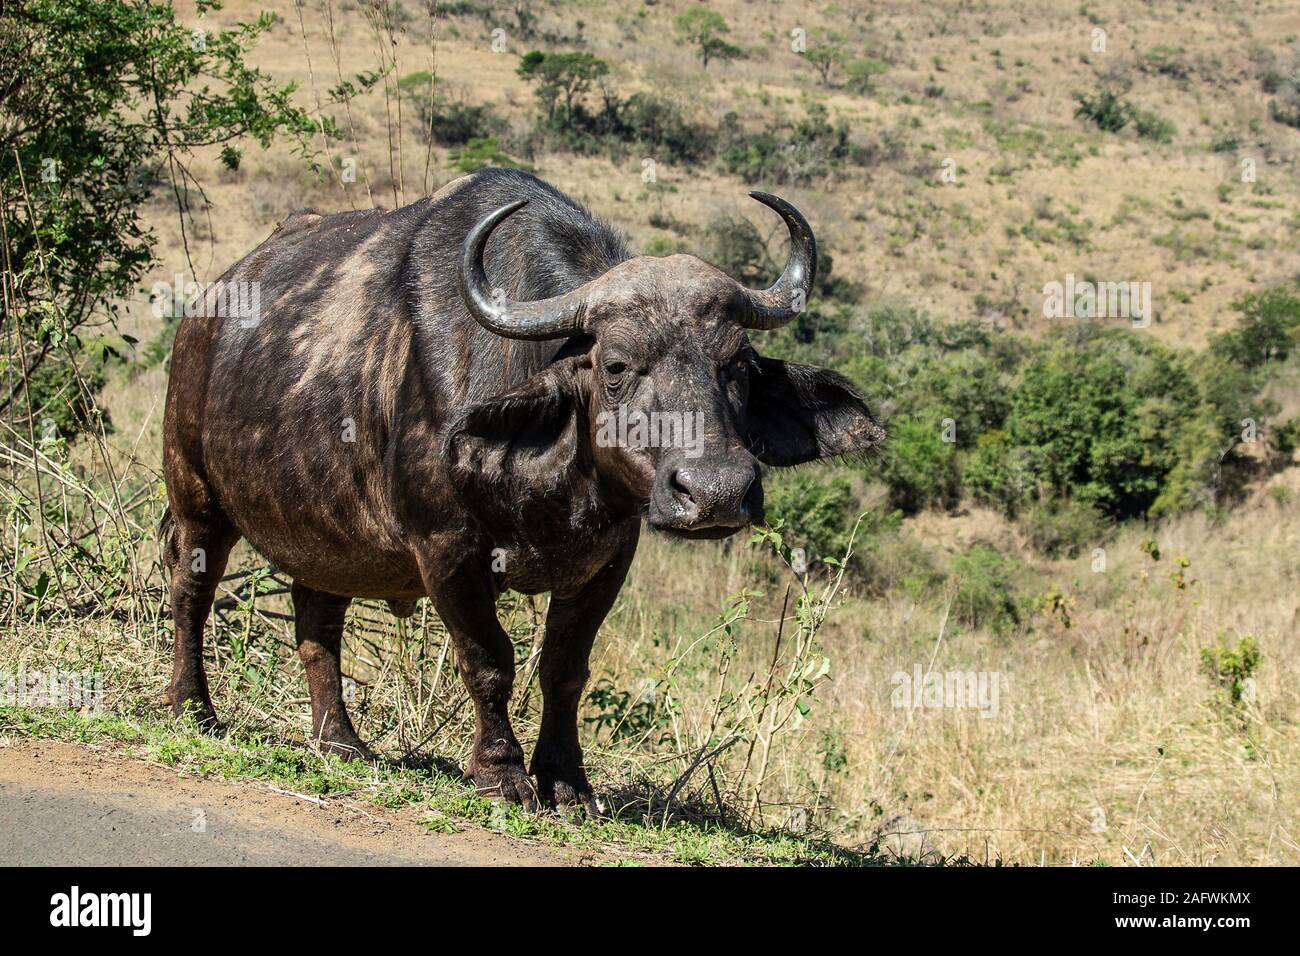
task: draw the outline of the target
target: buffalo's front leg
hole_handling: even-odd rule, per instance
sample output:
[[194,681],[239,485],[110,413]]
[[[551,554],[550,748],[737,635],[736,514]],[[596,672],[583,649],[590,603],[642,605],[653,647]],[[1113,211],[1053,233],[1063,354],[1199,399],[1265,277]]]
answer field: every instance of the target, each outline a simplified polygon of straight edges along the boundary
[[595,817],[600,811],[585,772],[578,736],[578,709],[589,672],[589,657],[598,629],[612,606],[624,580],[636,548],[636,537],[576,595],[554,595],[549,608],[538,676],[543,695],[542,723],[531,766],[543,801],[560,809],[580,807]]
[[459,571],[435,581],[426,575],[431,600],[453,639],[458,669],[475,707],[476,724],[471,761],[465,773],[481,794],[519,803],[532,812],[539,808],[536,789],[524,765],[523,751],[511,727],[508,710],[515,671],[513,645],[496,617],[495,597],[487,574]]
[[314,590],[295,581],[291,592],[295,613],[295,633],[299,654],[306,669],[312,713],[313,735],[322,750],[349,759],[374,759],[372,753],[356,734],[346,711],[342,690],[341,648],[345,617],[351,599]]

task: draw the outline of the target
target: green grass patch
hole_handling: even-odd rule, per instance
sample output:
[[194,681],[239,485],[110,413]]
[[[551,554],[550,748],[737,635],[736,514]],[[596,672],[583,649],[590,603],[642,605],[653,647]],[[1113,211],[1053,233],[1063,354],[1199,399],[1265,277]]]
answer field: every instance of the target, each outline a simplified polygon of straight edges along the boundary
[[694,865],[775,865],[836,866],[879,865],[894,861],[876,852],[858,852],[821,840],[781,831],[745,831],[710,822],[685,821],[614,806],[607,818],[596,820],[566,818],[557,813],[529,814],[514,805],[479,798],[461,778],[429,761],[398,764],[383,762],[376,766],[346,762],[311,750],[266,739],[207,736],[186,725],[164,720],[135,720],[113,715],[86,715],[73,711],[0,707],[0,734],[98,745],[115,744],[185,775],[208,775],[234,781],[259,781],[302,794],[367,802],[385,808],[415,807],[425,811],[418,821],[433,833],[451,833],[472,825],[537,843],[613,853],[630,853],[650,857],[650,861]]

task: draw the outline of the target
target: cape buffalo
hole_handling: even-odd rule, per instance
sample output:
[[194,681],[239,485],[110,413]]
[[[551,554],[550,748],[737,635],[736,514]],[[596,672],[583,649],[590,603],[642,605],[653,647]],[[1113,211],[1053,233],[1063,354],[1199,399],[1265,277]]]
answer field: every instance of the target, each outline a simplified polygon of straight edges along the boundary
[[[426,595],[448,629],[477,717],[472,757],[465,772],[480,791],[525,804],[596,807],[578,746],[577,715],[593,641],[633,560],[641,525],[682,538],[724,537],[762,517],[761,463],[783,466],[870,449],[885,435],[846,380],[827,370],[762,357],[745,330],[774,328],[794,318],[813,289],[817,250],[809,224],[794,207],[773,195],[750,193],[781,216],[789,230],[791,257],[778,281],[765,291],[749,290],[696,256],[632,257],[613,228],[546,183],[520,171],[487,168],[401,209],[292,215],[216,284],[177,330],[167,397],[164,466],[170,508],[162,523],[175,633],[175,661],[167,698],[177,715],[190,711],[207,727],[216,724],[201,656],[204,625],[231,548],[242,537],[293,579],[296,639],[308,678],[315,737],[326,751],[371,758],[349,721],[341,691],[340,649],[346,609],[353,598],[387,599],[399,613]],[[512,645],[496,616],[495,600],[507,588],[526,593],[552,592],[538,674],[544,699],[540,731],[529,767],[507,716],[514,672]],[[618,417],[692,424],[694,440],[648,441],[643,429],[607,428]],[[255,313],[223,314],[220,287],[254,290]]]

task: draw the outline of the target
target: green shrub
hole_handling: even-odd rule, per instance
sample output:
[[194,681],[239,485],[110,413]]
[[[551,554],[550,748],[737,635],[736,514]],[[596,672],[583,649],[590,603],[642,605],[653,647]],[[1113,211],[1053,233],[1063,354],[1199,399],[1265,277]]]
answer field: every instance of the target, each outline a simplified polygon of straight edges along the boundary
[[[753,222],[747,218],[718,215],[706,225],[703,250],[708,260],[734,278],[751,287],[765,287],[775,281],[784,265],[785,249],[779,249],[780,262],[769,246],[770,232],[766,237]],[[847,333],[847,321],[838,321],[836,317],[845,315],[841,309],[833,314],[820,310],[818,300],[813,299],[792,325],[782,327],[790,330],[791,339],[807,343],[818,334],[827,333],[839,336]],[[856,284],[834,273],[834,261],[825,243],[819,243],[817,251],[817,280],[813,295],[843,303],[855,301],[860,290]],[[788,343],[782,337],[776,336],[766,341]],[[812,362],[825,356],[806,356]],[[827,339],[827,344],[834,344],[833,340]]]
[[1228,704],[1236,706],[1242,703],[1247,680],[1251,679],[1261,659],[1261,653],[1256,639],[1249,634],[1241,638],[1233,648],[1222,643],[1201,649],[1200,653],[1203,671],[1207,674],[1225,696]]
[[934,554],[916,537],[901,530],[901,513],[893,512],[873,526],[869,535],[858,534],[863,546],[857,552],[857,566],[869,591],[877,596],[900,590],[916,601],[924,600],[939,592],[945,579],[936,562]]
[[1019,623],[1020,614],[1012,583],[1018,569],[1018,563],[1005,557],[994,549],[985,545],[974,545],[968,551],[953,558],[950,567],[950,578],[956,587],[951,612],[957,620],[970,627],[987,627],[997,633],[1005,633]]
[[1270,119],[1300,129],[1300,45],[1293,44],[1277,53],[1261,48],[1252,52],[1252,58],[1260,72],[1261,89],[1266,93],[1275,96],[1268,104]]
[[[29,375],[28,390],[24,397],[30,399],[33,420],[39,433],[45,434],[52,426],[58,437],[72,438],[93,425],[96,421],[93,397],[102,389],[107,380],[104,360],[97,357],[84,361],[79,370],[66,363],[48,363],[40,365]],[[106,432],[113,432],[111,421],[106,411],[100,410],[100,421]]]
[[890,421],[887,428],[889,438],[883,451],[881,472],[888,489],[890,506],[909,515],[930,506],[955,508],[960,496],[960,478],[955,445],[944,440],[943,427],[939,422],[908,417],[897,417]]
[[1227,488],[1225,480],[1238,461],[1229,450],[1234,440],[1229,429],[1215,423],[1211,409],[1204,407],[1200,415],[1184,424],[1174,436],[1174,464],[1164,479],[1159,493],[1148,509],[1147,514],[1151,519],[1169,516],[1199,505],[1211,505]]
[[1275,121],[1294,128],[1300,129],[1300,90],[1293,86],[1285,88],[1287,94],[1269,102],[1269,116]]
[[1144,515],[1160,493],[1163,481],[1176,464],[1182,428],[1196,417],[1200,397],[1190,373],[1171,351],[1144,337],[1125,332],[1102,332],[1094,327],[1087,328],[1074,342],[1061,345],[1030,364],[1013,396],[1006,429],[1014,445],[1027,449],[1032,471],[1055,493],[1088,502],[1116,518]]
[[805,548],[809,563],[827,558],[841,558],[849,546],[849,540],[858,511],[849,479],[842,475],[827,476],[811,471],[790,471],[773,475],[765,484],[765,508],[769,521],[779,518],[783,519],[783,534],[786,545]]
[[453,153],[451,158],[460,172],[468,174],[488,166],[497,166],[516,167],[521,165],[501,150],[499,141],[494,137],[471,139],[464,148]]
[[980,435],[973,453],[966,460],[963,466],[962,479],[967,490],[978,500],[998,509],[1009,517],[1015,517],[1033,492],[1035,478],[1029,465],[1027,451],[1014,447],[1004,430],[991,430]]
[[[886,422],[889,437],[873,469],[888,489],[890,507],[910,514],[928,506],[951,507],[967,494],[1015,519],[1033,501],[1042,501],[1028,527],[1040,551],[1064,555],[1105,534],[1109,521],[1171,515],[1194,507],[1229,504],[1239,496],[1252,469],[1251,459],[1237,450],[1250,428],[1271,436],[1265,425],[1278,407],[1262,388],[1278,361],[1295,355],[1300,338],[1300,291],[1290,286],[1247,297],[1236,305],[1243,317],[1237,328],[1215,338],[1211,349],[1194,354],[1164,346],[1147,334],[1093,322],[1075,323],[1050,342],[1031,343],[995,333],[979,322],[941,322],[911,308],[883,303],[864,308],[811,308],[798,321],[770,335],[776,349],[796,360],[828,365],[845,374]],[[775,268],[764,260],[763,279],[769,281]]]
[[1286,457],[1290,457],[1300,445],[1300,415],[1274,426],[1270,431],[1268,440],[1271,448],[1277,453]]
[[1104,131],[1116,133],[1125,128],[1131,119],[1131,109],[1117,92],[1110,90],[1102,90],[1090,97],[1085,94],[1075,94],[1079,105],[1075,111],[1075,116],[1090,121]]
[[1139,136],[1161,143],[1168,143],[1172,141],[1177,131],[1176,125],[1153,110],[1133,109],[1132,114],[1135,129]]
[[943,353],[925,364],[912,379],[906,401],[912,407],[924,407],[942,419],[951,419],[957,447],[963,449],[974,447],[980,434],[1002,427],[1009,409],[1009,387],[1002,364],[993,356],[973,350],[962,350]]
[[1183,48],[1164,45],[1157,45],[1148,52],[1144,60],[1143,68],[1148,71],[1167,76],[1177,80],[1187,79],[1190,74],[1190,69],[1185,60],[1185,52]]
[[621,106],[619,135],[624,140],[642,144],[659,156],[673,162],[687,163],[701,160],[714,149],[714,135],[709,129],[687,120],[678,106],[666,98],[655,94],[641,92],[632,95]]
[[751,133],[742,128],[737,114],[729,113],[723,118],[719,149],[722,166],[728,172],[752,183],[805,184],[822,177],[847,163],[865,164],[871,153],[850,144],[848,123],[841,120],[832,125],[827,107],[817,101],[808,101],[804,118],[793,125],[769,125],[763,132]]
[[1079,104],[1075,111],[1075,117],[1089,121],[1105,132],[1118,133],[1132,123],[1139,136],[1159,142],[1171,142],[1176,132],[1175,125],[1155,111],[1139,109],[1126,101],[1115,90],[1103,89],[1092,96],[1075,93],[1076,99]]
[[506,121],[496,116],[488,104],[470,104],[462,102],[447,102],[441,98],[417,97],[415,101],[423,132],[439,145],[448,146],[466,146],[470,141],[500,137],[508,127]]
[[723,214],[712,219],[705,228],[705,250],[710,261],[727,274],[748,286],[765,287],[775,280],[781,268],[770,254],[764,238],[752,221],[744,218],[736,218]]
[[689,251],[688,247],[682,240],[661,236],[651,237],[644,249],[643,254],[648,256],[663,257]]
[[1236,434],[1240,430],[1242,418],[1249,417],[1259,420],[1274,411],[1273,405],[1257,397],[1266,375],[1259,369],[1247,367],[1235,362],[1227,354],[1211,349],[1208,353],[1199,354],[1192,363],[1191,367],[1208,416],[1215,426],[1219,438]]
[[1066,499],[1049,502],[1037,502],[1026,508],[1021,518],[1020,525],[1031,547],[1049,558],[1069,557],[1074,558],[1101,545],[1109,535],[1111,524],[1097,508],[1085,502]]

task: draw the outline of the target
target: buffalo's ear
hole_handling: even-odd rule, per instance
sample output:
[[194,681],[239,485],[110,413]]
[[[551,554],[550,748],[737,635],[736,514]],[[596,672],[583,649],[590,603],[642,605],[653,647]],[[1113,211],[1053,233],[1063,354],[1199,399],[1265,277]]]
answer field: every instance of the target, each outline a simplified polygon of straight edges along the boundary
[[474,484],[505,485],[520,491],[564,485],[581,453],[583,403],[580,398],[577,363],[571,359],[554,364],[510,391],[469,407],[451,424],[446,441],[446,452],[454,473]]
[[748,439],[754,454],[765,463],[778,466],[789,466],[821,458],[867,451],[883,442],[885,434],[849,381],[839,374],[819,367],[792,363],[759,357],[757,373],[750,378]]

